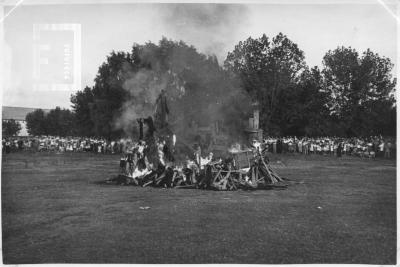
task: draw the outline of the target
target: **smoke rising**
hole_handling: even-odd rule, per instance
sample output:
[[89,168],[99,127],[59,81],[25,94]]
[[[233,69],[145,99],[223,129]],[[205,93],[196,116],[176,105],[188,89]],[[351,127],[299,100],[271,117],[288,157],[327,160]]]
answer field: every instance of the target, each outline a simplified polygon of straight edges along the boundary
[[242,125],[238,122],[242,117],[248,101],[247,96],[240,93],[240,87],[238,83],[227,76],[218,64],[223,63],[227,54],[231,49],[248,24],[248,9],[244,5],[206,4],[161,4],[156,6],[159,17],[155,20],[160,21],[161,29],[173,40],[180,40],[184,42],[162,39],[158,45],[150,43],[140,46],[138,54],[138,61],[144,63],[144,68],[134,71],[125,66],[126,79],[122,86],[129,94],[129,98],[123,105],[120,116],[116,118],[114,124],[116,129],[123,129],[126,135],[130,136],[137,131],[137,118],[154,116],[156,101],[162,90],[166,91],[170,111],[169,122],[169,129],[178,135],[178,139],[184,136],[188,140],[192,140],[198,134],[197,130],[190,129],[194,125],[206,127],[212,125],[218,121],[227,126],[233,135],[238,136]]
[[154,111],[154,105],[158,95],[162,89],[165,89],[165,81],[161,80],[156,80],[151,71],[143,69],[136,73],[128,73],[132,76],[123,83],[123,88],[128,92],[129,96],[127,101],[123,103],[121,115],[115,121],[115,129],[123,129],[125,133],[129,133],[136,132],[135,128],[136,119],[144,117],[152,116]]
[[249,24],[249,10],[246,5],[236,4],[170,4],[160,5],[159,10],[161,20],[166,32],[168,32],[170,38],[178,40],[182,40],[190,44],[195,44],[199,51],[208,55],[216,55],[220,64],[224,61],[228,51],[231,50],[238,39],[245,31]]
[[184,92],[184,85],[177,79],[177,75],[170,70],[162,73],[156,70],[142,68],[135,72],[129,64],[125,63],[122,68],[122,76],[124,80],[122,86],[128,93],[128,99],[124,102],[119,116],[114,121],[114,128],[123,130],[125,134],[129,136],[138,132],[136,120],[140,118],[146,118],[150,116],[154,117],[156,103],[157,99],[164,89],[171,100],[178,97]]
[[122,87],[127,93],[127,97],[118,115],[114,119],[114,128],[118,130],[122,129],[127,136],[137,135],[138,131],[137,119],[151,116],[156,120],[155,108],[157,100],[163,90],[166,94],[169,112],[168,129],[178,135],[179,141],[182,138],[191,142],[199,135],[198,127],[210,127],[210,131],[214,130],[213,126],[217,124],[225,127],[228,133],[237,137],[243,129],[241,123],[244,114],[249,104],[249,100],[238,84],[237,80],[233,79],[217,62],[215,57],[207,56],[196,51],[194,47],[181,42],[174,41],[163,38],[158,44],[148,43],[144,45],[134,45],[132,52],[128,57],[128,62],[124,62],[118,75],[121,80]]

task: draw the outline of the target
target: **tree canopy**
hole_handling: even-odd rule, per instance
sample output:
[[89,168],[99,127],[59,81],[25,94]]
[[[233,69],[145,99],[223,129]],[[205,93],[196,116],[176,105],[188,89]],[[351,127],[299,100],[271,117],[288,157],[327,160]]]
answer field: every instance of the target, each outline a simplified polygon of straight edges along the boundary
[[238,75],[240,79],[242,87],[249,93],[253,100],[258,100],[261,104],[261,121],[260,125],[269,132],[281,132],[279,128],[277,118],[282,115],[281,108],[281,100],[290,101],[284,95],[291,94],[300,80],[302,74],[307,68],[304,58],[304,52],[299,49],[297,45],[280,32],[278,35],[271,40],[264,34],[261,38],[254,39],[250,37],[246,40],[236,45],[234,50],[229,53],[225,62],[225,67]]
[[37,136],[41,135],[68,136],[77,135],[75,119],[75,114],[71,111],[67,109],[62,109],[59,107],[54,108],[56,109],[52,109],[46,114],[41,108],[27,114],[26,117],[27,129],[29,134]]
[[48,115],[38,110],[26,117],[30,134],[55,134],[59,135],[76,134],[83,136],[97,136],[112,139],[136,134],[137,118],[153,116],[155,112],[155,104],[160,93],[164,91],[167,98],[169,113],[169,127],[176,133],[184,135],[192,125],[207,126],[216,122],[221,122],[227,134],[237,137],[241,135],[247,124],[252,102],[258,102],[260,107],[260,125],[266,135],[304,135],[311,136],[332,135],[341,136],[394,135],[396,130],[396,109],[394,95],[396,79],[391,76],[393,65],[388,58],[379,55],[368,49],[361,53],[350,47],[339,47],[326,53],[322,60],[322,68],[307,66],[304,52],[284,34],[280,33],[271,39],[265,35],[240,41],[228,55],[222,67],[218,62],[215,56],[205,55],[186,43],[163,38],[157,43],[134,44],[129,52],[111,52],[99,69],[92,87],[86,87],[71,96],[72,112],[59,109],[52,110]]
[[45,119],[45,114],[43,110],[42,109],[38,109],[32,112],[31,112],[26,115],[26,121],[28,133],[31,135],[42,135],[47,134],[47,130],[46,127],[47,127]]
[[388,58],[382,57],[368,49],[360,56],[355,49],[343,47],[338,47],[337,49],[327,52],[323,59],[323,89],[330,95],[326,104],[329,107],[332,117],[341,121],[341,125],[345,132],[344,134],[354,136],[379,134],[383,132],[390,134],[395,134],[395,116],[393,116],[395,102],[394,95],[396,80],[391,77],[391,72],[393,65]]
[[359,56],[358,52],[352,48],[339,47],[332,51],[328,51],[323,59],[323,68],[321,72],[316,66],[311,69],[305,64],[303,51],[285,35],[280,33],[271,40],[264,35],[257,39],[249,38],[235,46],[234,50],[228,54],[225,64],[226,68],[235,73],[242,82],[242,87],[255,99],[261,103],[261,125],[267,134],[277,135],[313,135],[365,136],[378,134],[395,135],[395,106],[394,91],[396,80],[392,78],[391,73],[393,65],[388,58],[382,57],[368,49]]
[[[245,101],[250,102],[246,95],[241,93],[241,89],[229,73],[219,65],[215,56],[207,56],[198,52],[193,46],[189,46],[182,41],[176,42],[164,38],[157,44],[149,42],[143,45],[134,44],[130,53],[120,52],[112,52],[100,67],[93,88],[86,88],[71,97],[71,101],[83,134],[102,136],[112,138],[124,135],[132,135],[135,131],[137,118],[153,115],[155,106],[155,102],[161,91],[165,89],[170,109],[170,127],[175,131],[183,133],[188,126],[193,122],[200,125],[206,125],[215,120],[225,120],[233,131],[240,125],[240,118],[244,118],[247,106]],[[239,100],[243,102],[232,109],[233,103]]]
[[21,129],[21,125],[16,121],[12,119],[10,120],[3,120],[2,123],[2,135],[5,136],[13,136],[18,135]]

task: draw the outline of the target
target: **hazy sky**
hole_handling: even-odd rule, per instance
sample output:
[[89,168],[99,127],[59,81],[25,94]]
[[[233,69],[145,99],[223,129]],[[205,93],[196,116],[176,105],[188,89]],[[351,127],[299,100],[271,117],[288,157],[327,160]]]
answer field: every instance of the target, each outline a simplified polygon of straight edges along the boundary
[[[57,106],[70,107],[69,97],[73,91],[54,91],[45,88],[39,91],[33,87],[39,83],[65,82],[70,84],[73,78],[69,72],[80,63],[74,61],[73,35],[71,31],[42,31],[39,39],[34,40],[33,25],[52,24],[81,24],[81,86],[92,86],[98,68],[112,50],[130,51],[133,42],[141,44],[147,41],[158,42],[162,36],[176,40],[182,40],[195,46],[199,51],[210,54],[216,54],[220,63],[239,41],[251,36],[258,37],[264,33],[271,38],[280,32],[285,34],[305,52],[306,60],[309,66],[321,65],[323,55],[329,50],[335,49],[338,45],[350,46],[361,52],[369,48],[378,53],[389,58],[396,64],[396,20],[380,4],[302,4],[298,5],[260,4],[110,4],[89,4],[85,5],[61,5],[19,6],[4,21],[5,55],[5,85],[3,93],[3,105],[50,108]],[[38,45],[45,45],[40,58],[45,58],[42,63],[40,78],[32,78],[37,66],[34,54]],[[6,7],[5,12],[9,11],[11,7]]]

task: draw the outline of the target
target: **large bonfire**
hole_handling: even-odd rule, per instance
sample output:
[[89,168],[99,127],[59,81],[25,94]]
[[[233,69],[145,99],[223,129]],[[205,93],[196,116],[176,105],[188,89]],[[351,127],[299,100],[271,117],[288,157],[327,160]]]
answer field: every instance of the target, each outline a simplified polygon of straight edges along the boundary
[[149,186],[162,187],[193,188],[219,190],[258,189],[283,188],[287,186],[285,179],[281,177],[270,167],[268,158],[263,150],[257,148],[246,150],[230,151],[231,156],[224,159],[214,159],[212,153],[204,158],[195,151],[195,160],[188,159],[180,163],[170,161],[171,157],[165,154],[166,148],[165,141],[156,142],[158,149],[157,154],[158,162],[150,162],[146,154],[149,150],[147,144],[143,141],[135,145],[133,151],[126,154],[120,161],[120,174],[107,182],[128,185],[135,185],[144,187]]
[[[149,186],[174,188],[193,188],[217,190],[223,190],[285,188],[287,185],[284,178],[280,177],[270,166],[264,147],[259,142],[254,141],[251,148],[241,149],[239,144],[228,149],[228,157],[215,159],[213,153],[209,153],[206,157],[202,156],[200,145],[193,146],[192,155],[185,155],[185,160],[175,160],[176,156],[175,150],[176,142],[176,136],[169,129],[164,116],[156,113],[155,118],[162,118],[162,129],[158,129],[156,136],[152,117],[138,120],[140,132],[139,141],[130,143],[127,153],[120,159],[120,171],[119,175],[108,180],[106,182],[126,185]],[[148,129],[146,135],[142,134],[144,124]],[[155,110],[166,110],[159,108]]]

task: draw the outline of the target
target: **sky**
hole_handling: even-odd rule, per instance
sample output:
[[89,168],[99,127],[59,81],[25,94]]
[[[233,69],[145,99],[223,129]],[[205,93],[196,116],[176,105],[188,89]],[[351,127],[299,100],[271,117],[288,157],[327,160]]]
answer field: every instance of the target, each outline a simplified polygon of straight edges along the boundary
[[[5,44],[3,54],[4,70],[3,105],[42,108],[53,108],[57,106],[70,108],[70,95],[86,86],[93,86],[97,70],[112,50],[130,52],[133,43],[158,42],[163,36],[175,40],[182,40],[194,46],[201,52],[208,54],[215,54],[221,63],[238,42],[249,37],[258,38],[264,33],[271,38],[281,32],[294,42],[304,51],[307,64],[311,67],[316,66],[322,67],[322,59],[326,52],[340,46],[350,46],[361,53],[368,48],[382,56],[388,57],[395,65],[392,74],[396,73],[397,53],[397,37],[396,19],[377,1],[376,4],[264,4],[260,3],[246,4],[174,4],[170,3],[132,4],[74,4],[52,5],[21,5],[14,9],[4,20],[4,38]],[[13,6],[6,6],[3,12],[8,13]],[[389,6],[390,10],[395,11],[395,6]]]

